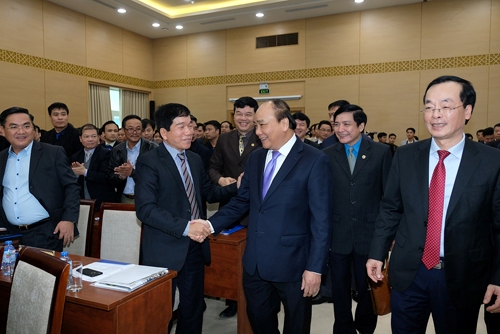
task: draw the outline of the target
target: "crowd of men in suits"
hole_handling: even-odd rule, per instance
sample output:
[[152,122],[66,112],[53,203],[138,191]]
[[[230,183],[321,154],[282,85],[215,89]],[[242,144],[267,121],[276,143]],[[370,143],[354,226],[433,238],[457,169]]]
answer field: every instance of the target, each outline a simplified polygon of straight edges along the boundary
[[[141,258],[143,264],[166,267],[178,271],[171,292],[180,294],[176,333],[201,333],[205,305],[203,300],[204,266],[211,264],[210,247],[207,237],[235,224],[247,224],[247,243],[243,260],[243,285],[247,301],[247,314],[254,333],[279,333],[277,315],[283,305],[285,312],[283,333],[309,333],[313,301],[326,297],[333,302],[334,320],[333,333],[374,333],[377,324],[367,280],[381,281],[383,262],[391,249],[390,269],[392,333],[424,333],[431,313],[437,333],[475,333],[480,306],[485,303],[485,319],[489,333],[499,333],[500,292],[500,151],[491,149],[500,143],[500,123],[493,128],[494,141],[489,139],[489,128],[481,131],[487,146],[468,139],[462,130],[473,114],[476,94],[471,83],[456,76],[442,76],[431,82],[425,92],[421,114],[431,138],[419,141],[413,128],[406,129],[407,139],[396,147],[394,134],[378,133],[378,143],[364,133],[369,118],[362,107],[341,99],[327,106],[329,119],[315,125],[317,141],[310,140],[310,118],[303,113],[292,113],[286,102],[276,99],[258,105],[252,97],[242,97],[234,103],[234,123],[212,120],[200,124],[185,105],[170,103],[157,108],[154,121],[133,115],[126,116],[119,125],[110,120],[99,128],[90,123],[76,129],[69,122],[69,108],[63,103],[55,102],[47,109],[54,128],[42,134],[39,143],[33,117],[25,108],[11,107],[0,114],[0,123],[9,147],[0,152],[0,176],[2,180],[0,223],[10,230],[22,234],[21,244],[59,250],[73,241],[78,232],[76,224],[80,197],[97,199],[97,209],[102,202],[135,203],[138,218],[143,222]],[[228,301],[228,307],[219,316],[230,317],[236,314],[236,301]],[[218,212],[207,220],[206,202],[220,204]],[[357,309],[352,313],[352,286],[356,291]]]

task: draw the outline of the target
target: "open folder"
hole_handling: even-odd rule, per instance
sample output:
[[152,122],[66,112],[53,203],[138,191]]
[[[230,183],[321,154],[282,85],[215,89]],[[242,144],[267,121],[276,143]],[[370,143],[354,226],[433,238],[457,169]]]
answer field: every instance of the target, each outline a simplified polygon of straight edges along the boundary
[[92,284],[92,286],[109,289],[127,292],[131,292],[148,283],[168,273],[168,269],[166,268],[137,265],[130,265],[124,266],[124,269],[117,272],[109,276],[99,279]]

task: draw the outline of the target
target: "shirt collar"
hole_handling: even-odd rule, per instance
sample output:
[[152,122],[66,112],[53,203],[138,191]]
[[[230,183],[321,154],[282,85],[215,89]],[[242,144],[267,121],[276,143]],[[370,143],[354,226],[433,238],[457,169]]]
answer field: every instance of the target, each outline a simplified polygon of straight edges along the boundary
[[[450,152],[450,154],[459,159],[461,159],[461,158],[465,144],[465,134],[462,134],[462,138],[461,141],[446,151]],[[437,156],[437,150],[441,150],[437,144],[434,138],[432,138],[431,141],[430,151],[430,155],[436,154]]]
[[170,146],[164,141],[163,142],[163,143],[165,147],[174,160],[178,157],[177,155],[184,152],[185,156],[186,156],[185,150],[180,151]]
[[[297,139],[297,136],[294,134],[278,151],[279,151],[281,155],[282,155],[286,158],[287,156],[290,152]],[[271,153],[269,153],[271,151],[270,149],[268,153],[269,154],[273,154]]]
[[[247,139],[253,134],[254,130],[254,128],[253,128],[245,134],[244,135]],[[238,137],[240,137],[242,135],[238,130]]]
[[131,149],[130,149],[128,145],[128,141],[126,141],[126,150],[130,152],[136,152],[140,150],[140,146],[141,146],[142,139],[140,139],[135,146]]
[[[363,137],[362,135],[361,135],[359,140],[353,145],[352,144],[353,150],[353,154],[356,155],[359,151],[360,147]],[[350,146],[346,144],[344,144],[345,149],[347,154],[349,153],[349,148]]]
[[33,142],[32,140],[28,146],[27,146],[17,154],[12,150],[12,146],[9,147],[9,157],[13,155],[20,157],[31,156]]

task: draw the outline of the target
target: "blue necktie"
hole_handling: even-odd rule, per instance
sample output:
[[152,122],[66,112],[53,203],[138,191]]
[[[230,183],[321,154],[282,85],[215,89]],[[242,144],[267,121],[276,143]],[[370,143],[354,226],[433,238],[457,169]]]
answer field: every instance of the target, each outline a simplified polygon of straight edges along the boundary
[[262,192],[262,198],[264,199],[270,186],[275,169],[276,165],[276,161],[279,155],[280,155],[279,151],[272,151],[272,158],[271,160],[266,167],[264,173]]

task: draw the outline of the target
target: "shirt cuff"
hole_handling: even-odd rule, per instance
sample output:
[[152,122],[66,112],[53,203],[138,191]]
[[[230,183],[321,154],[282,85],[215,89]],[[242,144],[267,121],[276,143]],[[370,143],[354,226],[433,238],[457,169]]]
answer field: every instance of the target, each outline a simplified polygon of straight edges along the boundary
[[182,235],[185,236],[187,236],[189,231],[190,222],[189,220],[184,231]]
[[88,169],[85,169],[84,176],[85,178],[87,175]]
[[208,220],[204,220],[209,224],[210,228],[212,234],[216,232],[215,231],[213,227],[211,222]]

